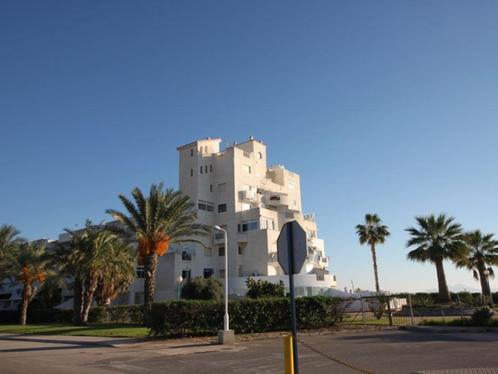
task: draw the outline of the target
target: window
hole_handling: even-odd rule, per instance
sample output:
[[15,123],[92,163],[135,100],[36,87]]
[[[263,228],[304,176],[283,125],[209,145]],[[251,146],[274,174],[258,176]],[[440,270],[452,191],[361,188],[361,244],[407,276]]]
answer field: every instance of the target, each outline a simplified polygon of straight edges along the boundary
[[190,156],[192,157],[194,153],[194,151],[192,147],[190,150]]
[[204,210],[209,212],[213,212],[214,210],[214,205],[212,202],[208,202],[203,200],[198,200],[198,205],[197,205],[199,210]]
[[250,153],[245,151],[243,153],[244,157],[249,158],[250,158]]
[[216,232],[214,235],[214,239],[217,240],[225,239],[224,238],[224,233],[222,232]]
[[218,207],[218,213],[223,213],[227,211],[227,204],[225,203],[221,204],[219,204]]
[[224,246],[220,246],[219,248],[218,246],[218,256],[225,256],[225,248]]
[[139,278],[145,278],[145,275],[144,266],[140,265],[139,264],[136,268],[136,277]]
[[226,190],[226,183],[221,183],[219,184],[218,185],[218,191],[221,192],[225,192]]
[[214,274],[214,270],[211,268],[206,268],[203,270],[203,274],[204,278],[209,278]]
[[193,177],[193,168],[191,168],[190,171],[190,176]]
[[259,228],[259,224],[258,220],[249,220],[251,221],[246,221],[239,224],[238,225],[238,231],[240,232],[244,232],[249,231],[256,230]]
[[212,256],[212,248],[210,247],[204,247],[204,255],[207,256]]
[[263,158],[263,154],[260,152],[257,153],[259,159],[262,159]]
[[239,255],[243,255],[244,250],[244,246],[240,245],[238,247],[238,253]]
[[185,261],[191,261],[192,259],[192,254],[190,252],[186,251],[182,251],[182,260]]
[[213,169],[212,164],[210,164],[209,169],[210,172],[213,172]]
[[210,192],[213,192],[213,187],[211,183],[210,186]]
[[225,269],[220,269],[219,272],[219,278],[224,278],[225,276]]
[[206,164],[204,167],[204,172],[207,173],[208,173],[208,167]]
[[275,224],[273,219],[271,218],[265,217],[261,217],[261,227],[262,229],[275,230]]
[[186,269],[182,271],[182,275],[183,281],[189,281],[191,278],[191,271],[190,269]]
[[251,166],[249,165],[243,165],[243,170],[250,174],[251,174]]
[[200,166],[200,171],[201,175],[203,172],[203,168],[204,167]]

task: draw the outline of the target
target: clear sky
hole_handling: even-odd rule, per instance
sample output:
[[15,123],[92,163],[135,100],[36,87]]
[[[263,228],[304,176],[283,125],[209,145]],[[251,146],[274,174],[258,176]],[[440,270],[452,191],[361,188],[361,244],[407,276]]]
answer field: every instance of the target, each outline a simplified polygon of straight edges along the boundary
[[[258,1],[7,1],[0,1],[0,223],[15,224],[28,238],[55,237],[65,227],[81,226],[86,218],[103,221],[105,208],[120,208],[116,195],[160,181],[177,187],[177,146],[207,136],[224,138],[224,144],[247,139],[251,135],[267,143],[271,162],[282,164],[301,175],[304,210],[315,213],[340,287],[374,288],[369,249],[358,245],[354,227],[367,212],[377,212],[393,232],[387,243],[378,250],[381,288],[393,290],[424,290],[437,288],[434,266],[407,262],[404,229],[414,223],[414,215],[445,212],[456,217],[466,228],[498,233],[498,2],[494,1]],[[448,283],[480,288],[469,273],[446,264]]]

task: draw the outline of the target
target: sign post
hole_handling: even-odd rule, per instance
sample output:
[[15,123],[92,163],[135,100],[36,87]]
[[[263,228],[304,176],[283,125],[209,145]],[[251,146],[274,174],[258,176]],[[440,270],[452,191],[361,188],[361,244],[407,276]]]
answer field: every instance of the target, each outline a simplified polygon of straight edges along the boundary
[[282,228],[277,241],[277,253],[278,261],[284,272],[289,275],[290,311],[291,321],[293,368],[295,374],[299,374],[298,352],[297,339],[297,322],[294,283],[294,275],[299,273],[306,259],[307,253],[306,233],[297,221],[292,221],[285,224]]

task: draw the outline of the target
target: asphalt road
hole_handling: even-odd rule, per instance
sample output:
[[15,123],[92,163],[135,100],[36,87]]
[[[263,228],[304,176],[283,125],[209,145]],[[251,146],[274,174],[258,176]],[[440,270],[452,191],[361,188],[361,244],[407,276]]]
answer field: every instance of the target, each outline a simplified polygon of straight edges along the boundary
[[[212,346],[202,341],[155,342],[137,345],[122,345],[115,347],[93,345],[83,338],[53,338],[29,336],[0,335],[0,373],[169,373],[222,373],[283,373],[281,338],[257,340],[239,343],[233,347]],[[300,345],[300,374],[343,373],[360,373],[329,358],[333,358],[373,373],[411,373],[415,372],[448,373],[498,373],[498,333],[453,333],[449,334],[401,331],[373,331],[367,332],[347,331],[325,335],[303,335],[301,339],[308,347]],[[474,368],[489,368],[480,371]]]

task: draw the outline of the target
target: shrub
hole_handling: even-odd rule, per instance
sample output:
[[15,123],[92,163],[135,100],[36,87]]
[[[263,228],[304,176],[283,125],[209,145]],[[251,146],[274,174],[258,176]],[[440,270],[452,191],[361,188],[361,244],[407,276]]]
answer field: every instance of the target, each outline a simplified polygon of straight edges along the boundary
[[[212,335],[222,328],[224,311],[223,303],[213,301],[191,300],[180,300],[153,304],[151,334],[167,336],[187,336]],[[230,327],[238,333],[250,333],[285,330],[289,328],[290,322],[289,299],[282,297],[278,298],[254,299],[245,299],[229,301]],[[296,302],[297,310],[297,322],[299,328],[318,328],[331,326],[342,317],[341,308],[337,307],[343,300],[336,298],[322,296],[297,298]]]
[[479,326],[486,326],[490,324],[493,315],[493,311],[487,308],[482,308],[475,310],[471,317],[472,324]]
[[456,293],[456,298],[454,299],[460,302],[460,304],[461,304],[465,306],[470,306],[474,305],[474,299],[473,295],[470,292],[464,291]]
[[95,307],[90,310],[89,318],[89,322],[92,323],[106,324],[113,323],[138,324],[143,324],[144,319],[143,306],[141,305],[124,305],[120,306],[103,306]]
[[181,293],[181,297],[188,300],[213,300],[218,301],[222,299],[223,295],[222,283],[218,279],[211,277],[206,279],[201,277],[196,277],[185,284],[182,289]]
[[268,281],[260,280],[255,280],[249,276],[246,280],[246,285],[248,289],[247,293],[247,297],[257,299],[255,298],[274,297],[285,297],[284,284],[280,279],[279,283],[273,283]]

